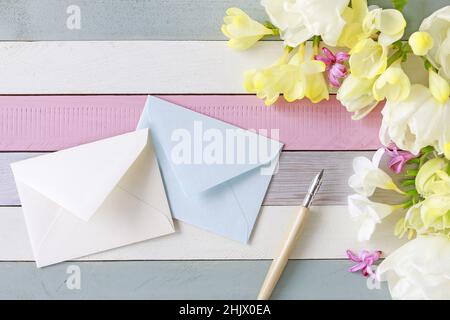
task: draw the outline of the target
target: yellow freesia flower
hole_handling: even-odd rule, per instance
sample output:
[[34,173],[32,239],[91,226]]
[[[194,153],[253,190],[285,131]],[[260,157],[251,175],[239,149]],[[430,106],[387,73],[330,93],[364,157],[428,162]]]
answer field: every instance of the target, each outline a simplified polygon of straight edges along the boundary
[[432,94],[436,100],[442,104],[444,104],[448,101],[450,93],[450,88],[449,84],[446,79],[443,78],[437,73],[432,70],[429,70],[429,87]]
[[373,88],[373,95],[377,101],[381,101],[385,99],[396,102],[404,100],[409,97],[411,86],[410,80],[406,74],[401,67],[401,63],[398,61],[390,66],[376,81]]
[[324,63],[311,58],[305,59],[305,48],[302,44],[296,53],[289,59],[289,49],[285,49],[283,56],[272,66],[261,70],[254,70],[246,72],[244,76],[244,88],[251,93],[256,93],[258,98],[264,99],[267,106],[274,104],[282,93],[286,101],[290,102],[304,98],[305,96],[309,98],[315,103],[328,98],[328,86],[322,75],[326,68]]
[[352,48],[361,40],[365,39],[370,36],[364,32],[362,24],[369,11],[367,4],[367,0],[352,0],[351,2],[352,6],[345,9],[342,15],[346,23],[338,42],[338,46]]
[[284,93],[285,99],[290,102],[306,97],[314,103],[317,103],[323,100],[328,100],[329,96],[328,84],[325,80],[323,73],[327,66],[321,61],[313,60],[312,56],[305,57],[305,46],[301,45],[296,55],[295,54],[289,62],[289,65],[295,66],[293,78],[293,84],[292,88]]
[[415,55],[420,56],[424,56],[428,54],[429,50],[433,48],[434,43],[433,39],[429,33],[427,32],[415,32],[410,36],[409,40],[409,44],[411,47]]
[[387,69],[387,62],[388,48],[370,38],[359,41],[356,45],[350,52],[351,55],[349,61],[351,73],[358,78],[372,79],[381,74]]
[[386,9],[376,8],[371,10],[370,11],[366,0],[351,0],[351,7],[346,8],[342,15],[346,23],[337,45],[352,48],[361,40],[369,38],[375,34],[379,33],[378,41],[384,46],[388,46],[398,40],[400,40],[404,33],[406,26],[406,21],[400,11],[393,9]]
[[450,162],[443,158],[436,158],[430,160],[423,165],[420,169],[416,177],[416,189],[422,196],[426,197],[437,194],[443,194],[450,193],[450,178],[446,172],[450,166]]
[[[329,100],[329,88],[324,76],[323,71],[312,73],[306,75],[306,83],[307,83],[305,95],[310,101],[314,103],[318,103],[323,100]],[[320,64],[317,68],[321,68]]]
[[445,195],[434,195],[429,197],[424,200],[420,209],[420,215],[424,225],[424,229],[432,229],[431,232],[434,233],[440,233],[441,230],[445,233],[450,232],[450,194]]
[[407,24],[405,19],[400,11],[393,9],[385,9],[377,8],[369,12],[364,19],[363,24],[363,31],[370,36],[379,32],[380,32],[378,40],[383,46],[388,46],[397,41],[401,39],[403,35]]
[[274,104],[282,93],[288,90],[292,85],[292,79],[290,79],[292,74],[292,67],[287,64],[289,57],[290,50],[286,48],[280,59],[270,67],[260,70],[253,70],[247,71],[244,75],[244,87],[247,92],[252,93],[256,93],[257,97],[261,99],[264,99],[267,106]]
[[228,14],[224,18],[224,23],[221,28],[222,33],[229,38],[228,44],[231,48],[239,50],[245,50],[252,46],[264,36],[274,34],[273,30],[268,28],[256,21],[250,18],[245,12],[238,8],[230,8],[225,12]]
[[435,195],[427,198],[423,201],[410,208],[407,213],[404,220],[404,225],[405,229],[414,230],[420,235],[441,235],[450,237],[450,195]]
[[425,163],[420,169],[416,177],[416,189],[423,198],[423,201],[410,208],[407,213],[404,221],[406,229],[413,229],[419,234],[438,234],[450,237],[450,177],[448,173],[450,162],[444,158],[434,158]]

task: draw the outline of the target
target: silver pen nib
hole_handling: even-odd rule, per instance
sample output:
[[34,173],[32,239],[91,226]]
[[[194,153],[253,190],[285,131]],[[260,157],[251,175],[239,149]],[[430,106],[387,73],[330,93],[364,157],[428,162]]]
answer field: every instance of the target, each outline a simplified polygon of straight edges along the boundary
[[313,180],[305,197],[303,201],[303,207],[308,208],[310,207],[315,196],[320,188],[322,182],[324,171],[325,170],[321,170],[321,172],[317,174]]

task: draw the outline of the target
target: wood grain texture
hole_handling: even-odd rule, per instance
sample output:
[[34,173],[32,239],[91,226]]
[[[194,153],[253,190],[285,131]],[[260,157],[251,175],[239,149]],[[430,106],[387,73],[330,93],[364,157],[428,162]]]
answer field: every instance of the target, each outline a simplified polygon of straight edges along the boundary
[[[269,266],[270,261],[131,261],[127,262],[89,262],[65,263],[38,270],[32,262],[0,262],[0,299],[205,299],[242,300],[255,298]],[[347,260],[299,260],[290,261],[271,299],[389,299],[389,293],[384,282],[378,290],[368,290],[365,278],[359,274],[351,274],[347,270],[352,264]],[[70,266],[78,266],[80,271],[81,286],[80,290],[68,290],[66,283],[68,276],[67,271]]]
[[11,206],[20,205],[20,200],[17,191],[16,186],[13,175],[11,169],[10,164],[14,162],[23,160],[41,155],[40,153],[0,153],[0,206]]
[[[239,52],[229,49],[224,41],[90,41],[75,41],[57,42],[0,42],[0,67],[1,73],[0,94],[135,94],[139,93],[158,94],[238,94],[245,93],[242,83],[242,74],[247,70],[268,66],[278,59],[283,50],[281,44],[273,41],[257,43],[251,50]],[[405,67],[413,82],[426,83],[427,77],[424,68],[418,66],[423,64],[419,58],[410,58]]]
[[[333,96],[319,105],[314,105],[306,99],[287,104],[282,98],[275,106],[267,108],[262,101],[254,96],[244,95],[165,95],[159,97],[165,100],[245,129],[261,130],[261,134],[270,136],[284,143],[284,150],[373,150],[380,146],[378,134],[381,123],[381,106],[360,122],[351,120],[351,116]],[[147,95],[85,95],[83,96],[0,96],[0,151],[55,151],[121,134],[135,130],[140,115],[147,99]]]
[[[271,206],[296,205],[300,205],[305,194],[308,189],[311,180],[322,168],[326,172],[325,179],[320,192],[315,199],[314,204],[319,206],[326,205],[346,205],[347,197],[352,191],[347,182],[352,172],[352,159],[358,156],[365,156],[371,158],[373,152],[368,151],[362,152],[283,152],[280,161],[279,169],[277,173],[273,178],[264,201],[264,205]],[[11,206],[20,205],[20,201],[18,197],[14,180],[10,167],[10,163],[41,155],[44,153],[0,153],[0,206]],[[396,194],[388,192],[377,191],[375,198],[379,201],[390,203],[398,203],[401,198]]]
[[[264,206],[256,223],[248,245],[239,243],[175,220],[176,233],[171,235],[112,250],[86,257],[80,259],[85,261],[108,260],[227,260],[272,259],[279,246],[279,242],[290,222],[293,214],[298,211],[298,207],[276,206]],[[291,257],[293,259],[341,259],[346,257],[346,249],[352,249],[358,251],[362,249],[382,250],[385,254],[389,254],[404,243],[406,239],[400,240],[393,235],[394,226],[400,216],[395,215],[389,216],[377,228],[370,242],[361,243],[356,240],[358,224],[350,218],[346,206],[320,206],[312,208],[308,222],[303,231],[302,236]],[[0,211],[0,261],[32,261],[33,257],[22,212],[20,207],[2,207]]]
[[[220,31],[220,26],[226,9],[233,6],[240,7],[251,15],[255,19],[265,22],[268,18],[258,0],[109,0],[73,0],[1,0],[0,5],[0,40],[7,40],[221,40],[225,38]],[[449,4],[447,0],[410,0],[405,10],[405,15],[408,21],[408,25],[405,38],[413,31],[417,30],[423,18],[427,16],[437,9]],[[69,6],[75,4],[80,8],[81,16],[81,22],[80,29],[71,30],[65,25],[69,14],[65,13]],[[369,4],[376,4],[386,8],[392,6],[390,0],[371,0]]]

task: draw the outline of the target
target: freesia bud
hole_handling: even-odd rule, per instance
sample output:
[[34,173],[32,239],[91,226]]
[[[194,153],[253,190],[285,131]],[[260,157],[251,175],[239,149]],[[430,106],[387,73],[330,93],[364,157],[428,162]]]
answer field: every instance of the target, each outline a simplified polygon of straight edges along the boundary
[[415,55],[420,56],[425,56],[429,51],[429,50],[433,48],[434,43],[433,39],[429,33],[425,32],[415,32],[410,36],[409,40],[409,44],[411,47]]
[[250,18],[245,12],[238,8],[230,8],[226,11],[227,15],[224,18],[224,23],[221,28],[222,33],[229,38],[228,44],[231,48],[239,50],[245,50],[252,46],[263,37],[266,35],[270,35],[274,34],[273,30],[268,28],[256,21]]

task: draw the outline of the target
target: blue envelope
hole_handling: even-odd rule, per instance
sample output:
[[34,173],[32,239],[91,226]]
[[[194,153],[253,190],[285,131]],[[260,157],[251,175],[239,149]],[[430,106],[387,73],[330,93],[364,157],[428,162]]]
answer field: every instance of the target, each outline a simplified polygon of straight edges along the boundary
[[138,129],[149,128],[151,133],[170,206],[174,218],[240,242],[247,243],[249,239],[263,200],[272,177],[277,168],[278,159],[283,145],[279,142],[198,113],[149,95],[138,125]]

